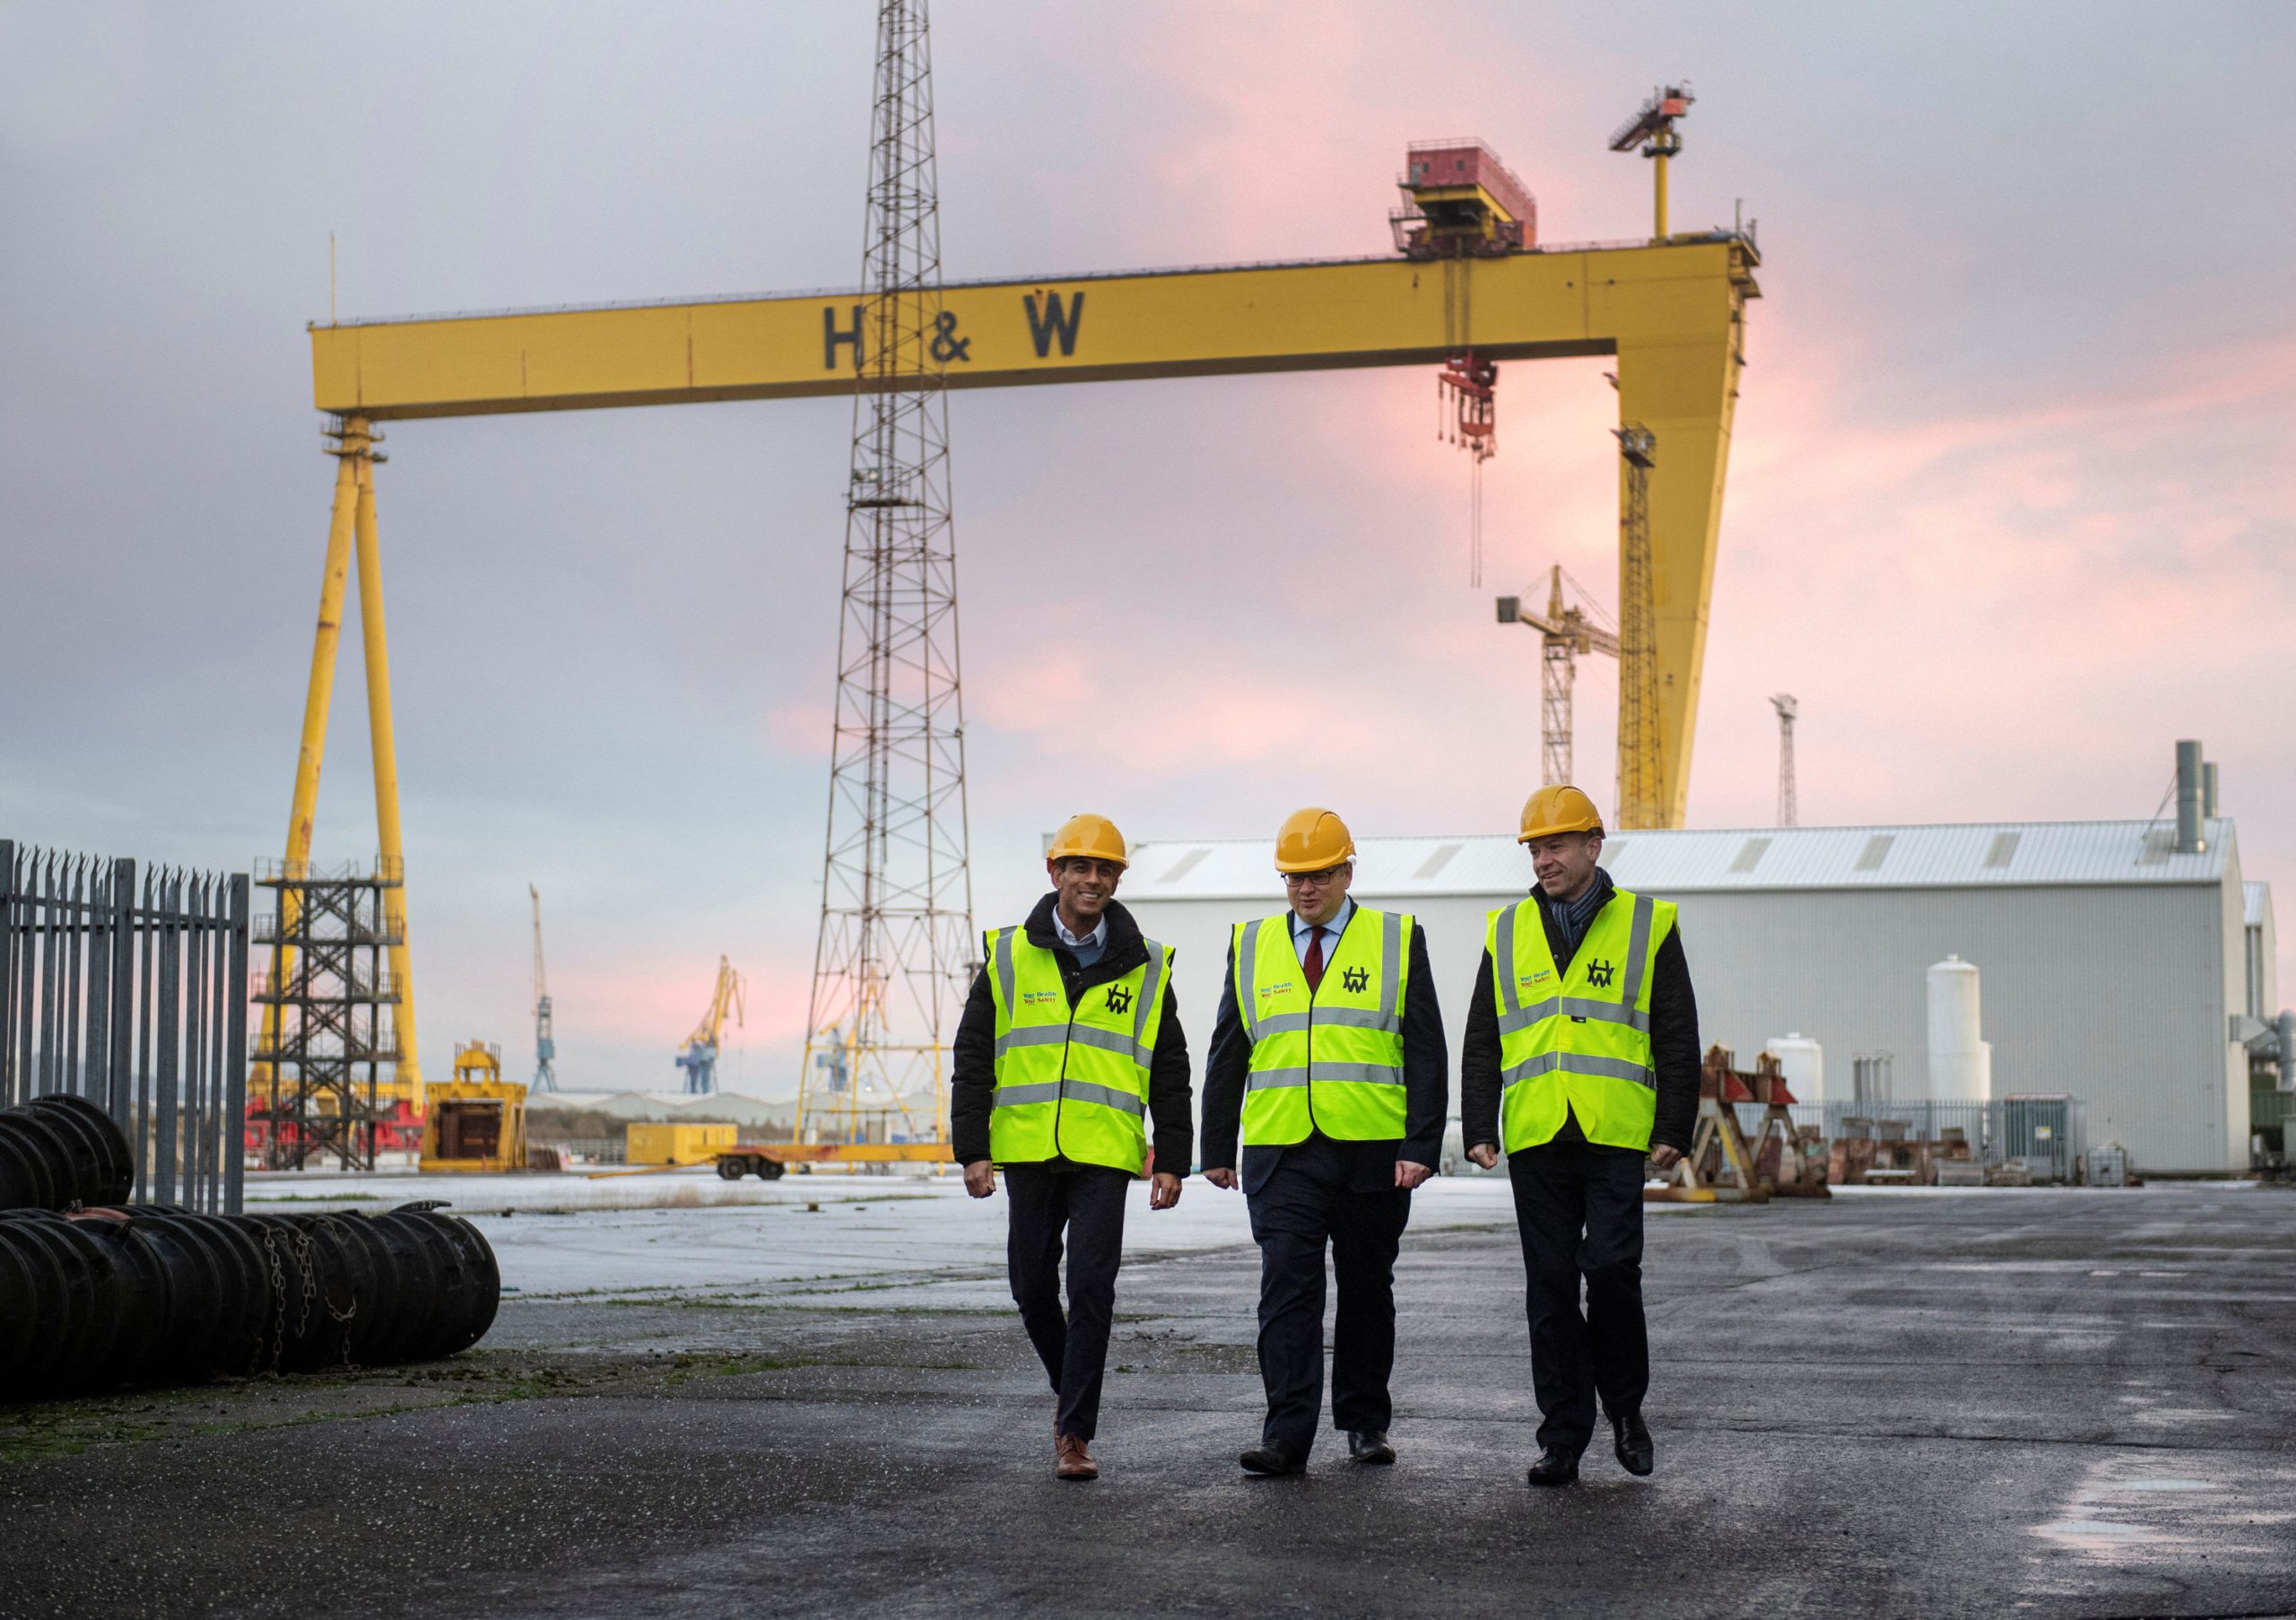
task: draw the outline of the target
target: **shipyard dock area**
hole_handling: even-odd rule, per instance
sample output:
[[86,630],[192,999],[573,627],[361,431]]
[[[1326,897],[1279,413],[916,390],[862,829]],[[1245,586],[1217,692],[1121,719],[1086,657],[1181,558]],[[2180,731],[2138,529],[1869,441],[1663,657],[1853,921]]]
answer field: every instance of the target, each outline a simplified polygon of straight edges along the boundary
[[1398,1268],[1397,1465],[1355,1468],[1327,1435],[1302,1479],[1245,1477],[1234,1457],[1258,1432],[1253,1307],[1258,1269],[1239,1200],[1193,1181],[1178,1211],[1133,1210],[1093,1486],[1050,1476],[1050,1399],[1004,1292],[1001,1199],[972,1205],[947,1180],[795,1179],[720,1205],[699,1177],[648,1179],[653,1207],[546,1208],[528,1198],[546,1179],[471,1180],[453,1190],[500,1252],[507,1291],[499,1326],[482,1347],[452,1362],[0,1409],[0,1616],[918,1616],[1025,1609],[1059,1581],[1073,1614],[1519,1615],[1528,1599],[1567,1614],[2240,1616],[2296,1612],[2296,1445],[2285,1421],[2296,1387],[2296,1193],[2248,1184],[2157,1184],[2139,1189],[1841,1190],[1830,1202],[1653,1209],[1647,1258],[1658,1472],[1632,1481],[1596,1445],[1577,1491],[1529,1492],[1522,1470],[1536,1452],[1519,1259],[1503,1179],[1443,1178],[1421,1193]]

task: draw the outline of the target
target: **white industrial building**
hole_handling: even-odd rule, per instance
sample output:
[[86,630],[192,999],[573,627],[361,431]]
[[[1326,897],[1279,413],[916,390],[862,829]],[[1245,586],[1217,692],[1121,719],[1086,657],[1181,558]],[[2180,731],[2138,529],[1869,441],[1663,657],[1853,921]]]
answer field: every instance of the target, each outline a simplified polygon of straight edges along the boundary
[[[1822,1048],[1828,1096],[1848,1098],[1855,1058],[1887,1055],[1892,1096],[1931,1096],[1930,969],[1954,957],[1976,969],[1992,1095],[2068,1093],[2084,1103],[2089,1142],[2122,1144],[2140,1171],[2222,1173],[2249,1165],[2248,1056],[2234,1021],[2245,1013],[2269,1022],[2277,1001],[2269,890],[2242,882],[2232,821],[2192,817],[2181,841],[2176,825],[2130,821],[1622,832],[1606,841],[1604,862],[1622,886],[1677,902],[1706,1043],[1729,1047],[1746,1067],[1769,1041],[1796,1034]],[[1455,1061],[1489,910],[1519,899],[1533,883],[1528,857],[1509,835],[1361,839],[1352,894],[1367,905],[1416,912],[1425,928]],[[1285,907],[1267,840],[1138,843],[1120,894],[1149,935],[1176,947],[1175,980],[1184,1023],[1199,1053],[1207,1041],[1231,923]],[[1985,1052],[1937,1053],[1939,1073],[1982,1076]]]

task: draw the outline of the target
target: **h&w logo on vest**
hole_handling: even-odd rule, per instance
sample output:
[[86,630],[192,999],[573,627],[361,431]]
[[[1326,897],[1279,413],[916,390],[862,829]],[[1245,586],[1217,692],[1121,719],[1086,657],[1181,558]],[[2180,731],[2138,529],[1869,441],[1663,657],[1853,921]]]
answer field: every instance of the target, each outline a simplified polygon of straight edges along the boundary
[[1613,982],[1615,972],[1614,964],[1603,961],[1596,960],[1589,962],[1587,971],[1588,981],[1593,988],[1608,989]]
[[1128,1011],[1133,998],[1133,992],[1128,987],[1118,984],[1109,986],[1104,1005],[1109,1012],[1121,1015]]
[[1368,971],[1360,967],[1352,967],[1343,971],[1343,988],[1349,993],[1361,993],[1367,989],[1369,982]]

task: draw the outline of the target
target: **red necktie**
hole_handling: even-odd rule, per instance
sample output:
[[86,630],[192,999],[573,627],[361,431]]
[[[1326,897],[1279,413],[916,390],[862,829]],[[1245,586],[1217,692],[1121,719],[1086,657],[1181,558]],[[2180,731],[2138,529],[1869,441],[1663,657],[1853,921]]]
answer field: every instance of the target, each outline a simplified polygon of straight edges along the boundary
[[1312,995],[1319,987],[1325,970],[1323,938],[1326,929],[1319,925],[1312,928],[1310,944],[1303,962],[1304,972]]

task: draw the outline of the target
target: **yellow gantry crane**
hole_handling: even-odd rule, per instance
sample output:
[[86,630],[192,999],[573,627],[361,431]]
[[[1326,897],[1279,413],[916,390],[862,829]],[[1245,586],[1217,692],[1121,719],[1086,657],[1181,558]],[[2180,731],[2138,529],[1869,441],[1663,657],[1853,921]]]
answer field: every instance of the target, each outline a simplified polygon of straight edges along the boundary
[[690,1094],[712,1093],[718,1089],[716,1068],[724,1026],[729,1011],[738,1027],[743,1023],[744,980],[730,965],[729,958],[722,956],[709,1006],[674,1061],[685,1075],[685,1091]]
[[[1401,231],[1398,253],[1379,257],[949,283],[935,293],[931,342],[916,345],[915,371],[871,377],[869,385],[998,388],[1396,366],[1431,366],[1464,381],[1474,449],[1495,442],[1490,406],[1500,361],[1613,357],[1622,432],[1622,614],[1647,603],[1647,655],[1622,670],[1621,771],[1621,827],[1680,825],[1685,810],[1724,482],[1759,253],[1751,227],[1672,234],[1665,222],[1665,162],[1681,146],[1673,126],[1691,100],[1679,86],[1661,92],[1630,127],[1655,161],[1657,230],[1647,243],[1542,245],[1529,198],[1512,196],[1495,159],[1488,174],[1413,176],[1409,164],[1480,143],[1435,143],[1407,154],[1403,189],[1440,231]],[[809,294],[432,318],[312,323],[313,404],[334,420],[332,452],[340,461],[287,846],[290,866],[308,860],[345,578],[357,554],[381,860],[395,872],[403,858],[373,498],[380,422],[852,394],[864,333],[861,294]],[[413,985],[404,945],[390,947],[404,1063],[419,1100]],[[1635,552],[1632,513],[1644,537],[1639,592],[1624,577]]]

